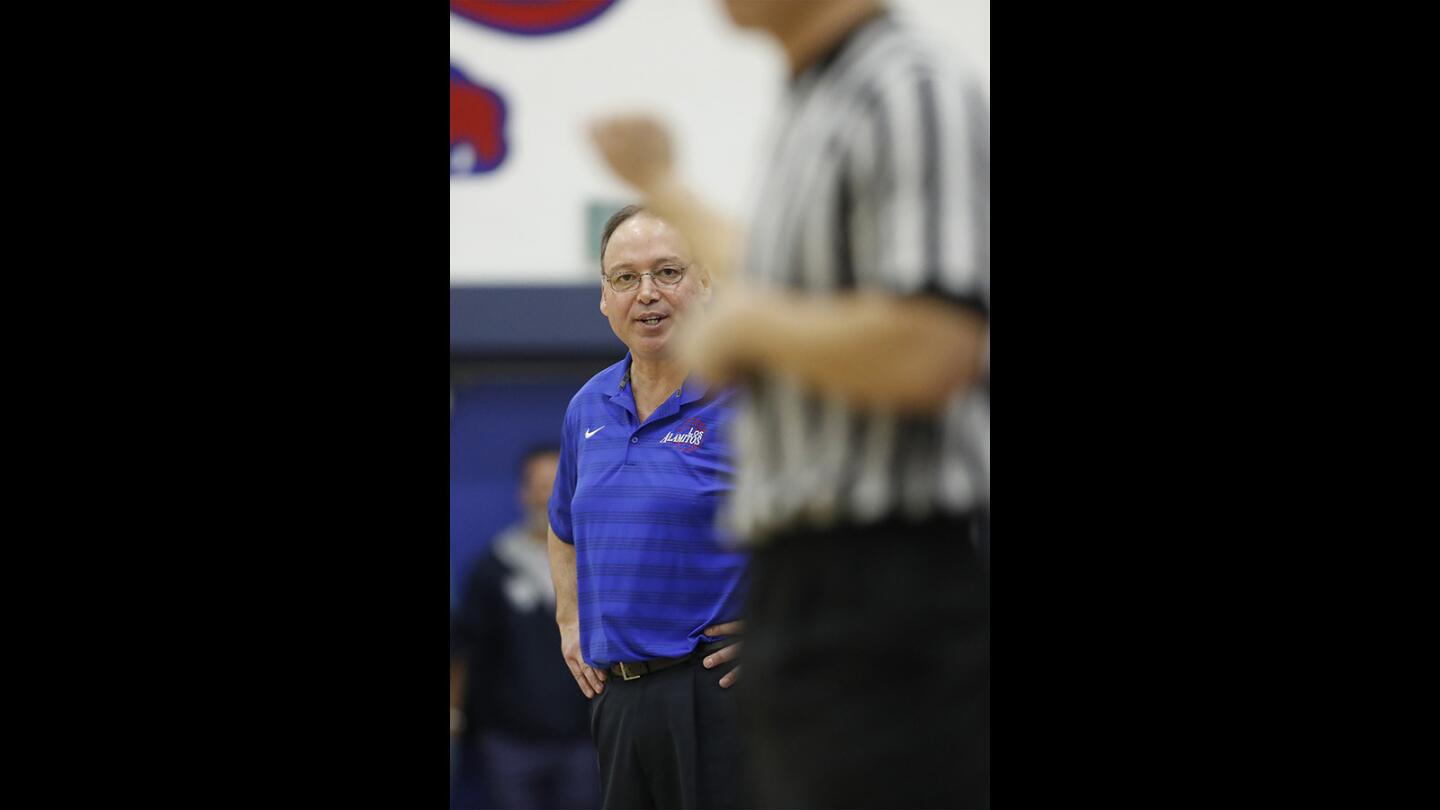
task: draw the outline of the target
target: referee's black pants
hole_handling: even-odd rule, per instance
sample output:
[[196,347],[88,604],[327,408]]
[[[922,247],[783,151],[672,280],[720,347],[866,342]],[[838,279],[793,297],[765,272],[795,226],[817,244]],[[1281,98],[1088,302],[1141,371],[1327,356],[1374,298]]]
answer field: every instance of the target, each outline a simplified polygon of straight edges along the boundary
[[919,524],[894,522],[873,527],[787,533],[752,551],[741,691],[741,725],[748,804],[763,808],[989,808],[989,577],[976,558],[970,521],[945,520]]
[[650,808],[683,810],[739,807],[740,789],[738,723],[734,688],[724,689],[717,683],[729,668],[704,669],[701,655],[694,655],[689,661],[627,681],[610,672],[601,693],[591,700],[591,726],[599,758],[603,808],[634,810]]

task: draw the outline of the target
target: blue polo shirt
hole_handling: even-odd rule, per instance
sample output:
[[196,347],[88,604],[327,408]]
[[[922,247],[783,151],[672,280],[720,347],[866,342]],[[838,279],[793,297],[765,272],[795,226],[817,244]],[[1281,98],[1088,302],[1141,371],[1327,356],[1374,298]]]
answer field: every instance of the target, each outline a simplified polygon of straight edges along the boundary
[[730,430],[735,404],[733,390],[710,390],[692,376],[641,425],[628,377],[631,357],[625,359],[594,376],[572,399],[565,415],[558,469],[549,508],[550,526],[559,539],[576,547],[578,605],[582,654],[591,667],[686,655],[709,637],[702,634],[705,627],[741,618],[746,554],[730,549],[715,516],[731,487]]

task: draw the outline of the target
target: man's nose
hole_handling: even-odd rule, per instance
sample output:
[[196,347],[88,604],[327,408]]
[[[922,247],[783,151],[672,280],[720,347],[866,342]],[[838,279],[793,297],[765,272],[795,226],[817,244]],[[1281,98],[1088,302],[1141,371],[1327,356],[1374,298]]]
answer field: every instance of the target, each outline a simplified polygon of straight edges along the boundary
[[653,303],[659,299],[658,287],[653,280],[649,273],[641,276],[640,286],[638,290],[638,299],[644,303]]

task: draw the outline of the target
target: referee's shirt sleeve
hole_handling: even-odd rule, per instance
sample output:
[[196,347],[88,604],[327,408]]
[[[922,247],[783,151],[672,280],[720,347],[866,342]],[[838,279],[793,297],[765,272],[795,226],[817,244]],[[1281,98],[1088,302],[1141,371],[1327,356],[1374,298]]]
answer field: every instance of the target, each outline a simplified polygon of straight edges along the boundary
[[867,93],[864,118],[854,129],[842,183],[851,240],[848,248],[857,286],[884,289],[902,295],[929,295],[977,310],[989,319],[989,121],[987,105],[977,84],[961,76],[926,65],[913,65],[878,82]]
[[573,545],[571,517],[571,505],[576,486],[578,465],[576,456],[575,425],[576,408],[573,401],[567,410],[562,428],[559,461],[548,509],[549,524],[556,537],[562,541]]

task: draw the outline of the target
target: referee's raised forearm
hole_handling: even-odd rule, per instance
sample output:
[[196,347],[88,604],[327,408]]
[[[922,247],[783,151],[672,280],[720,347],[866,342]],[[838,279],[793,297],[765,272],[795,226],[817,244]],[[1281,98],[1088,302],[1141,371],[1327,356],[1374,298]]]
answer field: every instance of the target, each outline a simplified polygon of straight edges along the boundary
[[752,292],[719,308],[700,341],[701,365],[725,374],[743,376],[758,371],[790,378],[809,390],[841,398],[858,408],[920,414],[940,411],[957,391],[976,382],[982,367],[987,329],[985,318],[963,307],[923,297],[902,297],[876,293],[853,293],[824,297]]

